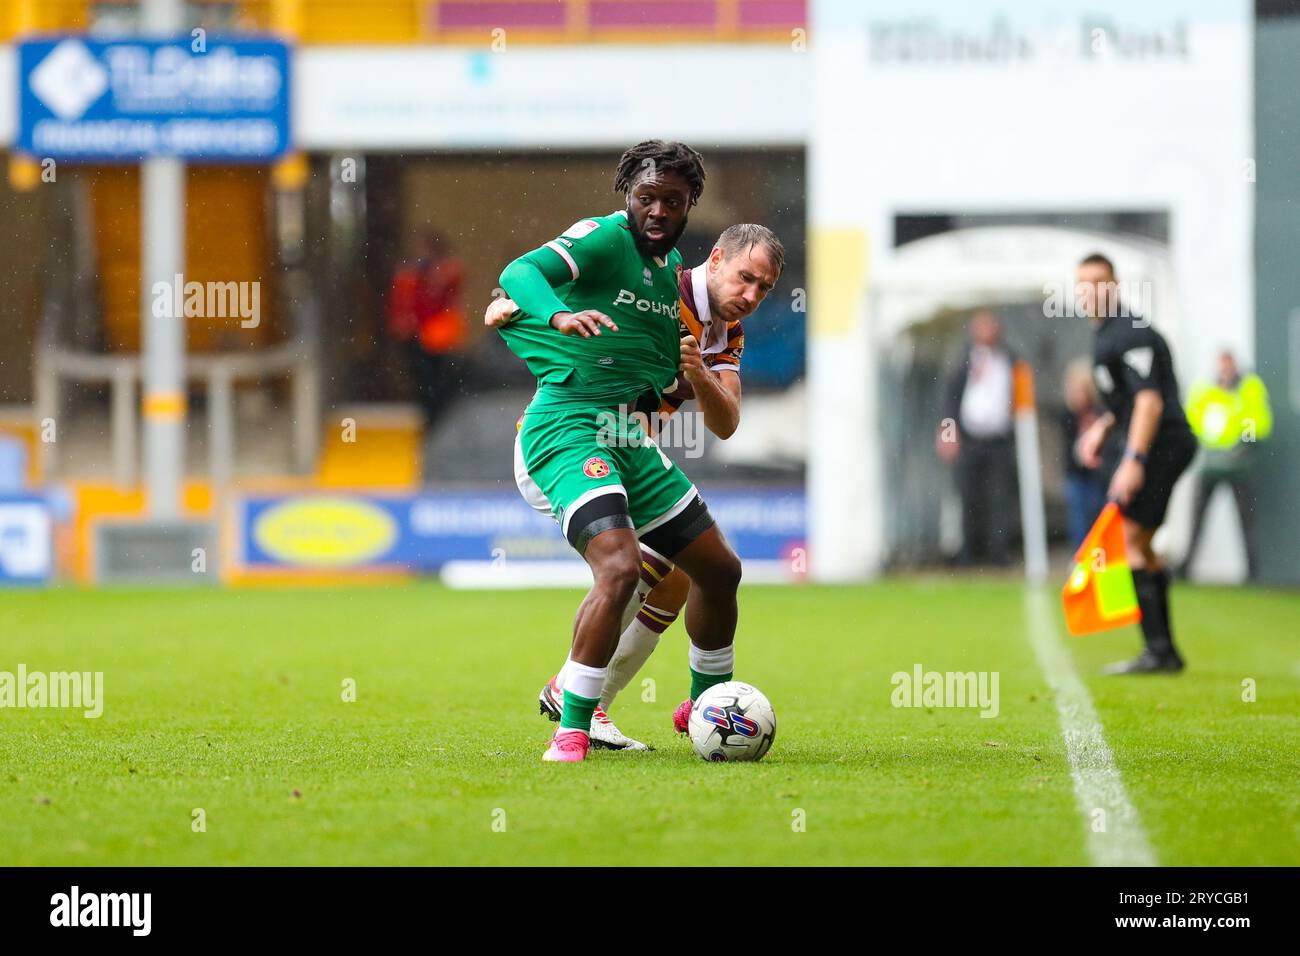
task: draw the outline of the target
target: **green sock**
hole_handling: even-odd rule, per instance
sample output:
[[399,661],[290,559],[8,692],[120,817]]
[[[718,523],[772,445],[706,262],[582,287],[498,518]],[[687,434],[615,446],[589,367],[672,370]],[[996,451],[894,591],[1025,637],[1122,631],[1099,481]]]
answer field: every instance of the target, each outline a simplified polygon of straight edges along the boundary
[[732,680],[732,671],[724,674],[703,674],[691,668],[691,686],[690,697],[692,701],[697,700],[704,691],[717,684]]
[[587,698],[578,695],[566,689],[563,695],[564,700],[560,724],[561,729],[577,729],[589,732],[594,711],[599,703],[599,698]]

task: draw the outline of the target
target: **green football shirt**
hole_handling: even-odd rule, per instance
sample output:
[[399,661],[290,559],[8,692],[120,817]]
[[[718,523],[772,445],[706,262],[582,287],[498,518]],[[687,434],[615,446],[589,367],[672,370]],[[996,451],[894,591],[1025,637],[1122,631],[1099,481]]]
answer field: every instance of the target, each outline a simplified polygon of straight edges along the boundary
[[[508,347],[524,360],[538,382],[538,393],[528,408],[535,411],[632,404],[649,390],[659,396],[676,378],[680,352],[678,276],[682,267],[682,255],[674,249],[664,258],[642,256],[636,248],[624,210],[607,216],[581,220],[555,239],[511,263],[501,275],[501,286],[522,310],[518,316],[499,330]],[[548,324],[557,311],[577,312],[589,309],[601,311],[617,324],[618,332],[603,327],[599,337],[565,336]],[[540,270],[554,295],[532,285]]]

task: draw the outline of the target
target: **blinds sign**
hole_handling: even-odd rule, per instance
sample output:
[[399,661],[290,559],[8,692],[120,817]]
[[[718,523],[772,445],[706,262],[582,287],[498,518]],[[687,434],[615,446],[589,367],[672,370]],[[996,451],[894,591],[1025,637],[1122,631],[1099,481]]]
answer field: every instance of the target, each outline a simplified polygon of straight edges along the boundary
[[74,36],[29,41],[19,44],[20,95],[18,148],[37,158],[126,163],[157,155],[200,161],[265,161],[282,155],[289,147],[289,65],[287,45],[277,41],[208,39],[203,52],[194,52],[190,37],[167,40],[132,39],[104,41]]

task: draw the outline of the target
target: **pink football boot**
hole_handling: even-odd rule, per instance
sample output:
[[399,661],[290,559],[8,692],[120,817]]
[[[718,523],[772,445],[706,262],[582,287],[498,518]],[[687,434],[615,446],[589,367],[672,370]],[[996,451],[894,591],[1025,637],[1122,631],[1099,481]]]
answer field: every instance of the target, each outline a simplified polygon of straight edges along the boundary
[[590,745],[589,735],[579,730],[571,729],[558,729],[555,734],[550,746],[543,756],[543,762],[581,762],[586,758]]
[[693,705],[693,700],[687,699],[677,707],[672,716],[673,727],[676,732],[684,734],[688,732],[690,715]]

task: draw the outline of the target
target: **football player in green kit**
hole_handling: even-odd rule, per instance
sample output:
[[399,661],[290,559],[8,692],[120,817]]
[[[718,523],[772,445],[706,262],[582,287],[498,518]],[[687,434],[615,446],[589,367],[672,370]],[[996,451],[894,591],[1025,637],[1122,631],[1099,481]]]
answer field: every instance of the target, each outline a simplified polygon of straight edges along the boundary
[[663,393],[675,387],[681,359],[678,276],[683,262],[675,247],[706,178],[699,154],[683,144],[652,140],[634,146],[620,157],[613,188],[625,196],[626,208],[607,216],[581,220],[559,237],[512,262],[501,274],[500,285],[520,310],[499,332],[537,379],[538,391],[522,417],[515,452],[516,481],[531,503],[550,511],[593,572],[593,587],[578,609],[566,675],[561,723],[543,760],[562,762],[584,761],[590,747],[589,728],[622,627],[622,615],[640,580],[640,540],[679,566],[692,581],[685,616],[690,642],[691,699],[732,676],[740,562],[714,522],[692,482],[664,455],[631,413],[658,410]]

